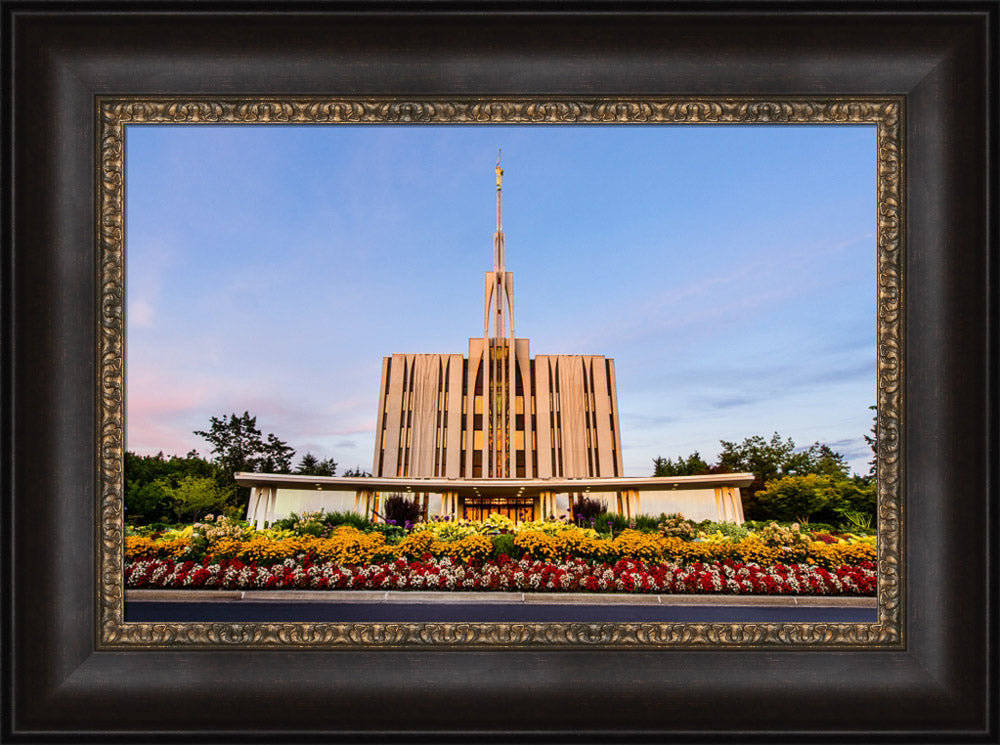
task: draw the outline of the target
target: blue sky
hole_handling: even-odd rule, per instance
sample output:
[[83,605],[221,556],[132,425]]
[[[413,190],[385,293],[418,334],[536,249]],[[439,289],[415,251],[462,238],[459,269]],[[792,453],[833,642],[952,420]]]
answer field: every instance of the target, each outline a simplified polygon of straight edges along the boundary
[[400,352],[466,353],[468,338],[482,333],[483,272],[490,268],[495,215],[494,163],[502,147],[507,268],[516,274],[516,333],[531,340],[532,354],[603,354],[616,360],[625,473],[648,476],[654,456],[675,457],[697,450],[711,462],[720,442],[776,431],[805,447],[818,439],[846,455],[857,472],[866,472],[870,451],[865,443],[876,393],[876,134],[874,125],[784,125],[447,126],[409,125],[130,125],[126,133],[126,447],[138,453],[209,451],[192,430],[208,428],[209,417],[250,410],[265,433],[271,431],[302,453],[334,458],[343,468],[371,466],[381,357]]

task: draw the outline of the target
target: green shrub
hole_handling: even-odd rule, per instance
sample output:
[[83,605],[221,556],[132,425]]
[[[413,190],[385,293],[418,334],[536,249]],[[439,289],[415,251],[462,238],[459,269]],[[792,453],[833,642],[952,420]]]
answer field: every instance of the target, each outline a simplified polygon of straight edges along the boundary
[[516,534],[498,534],[490,537],[493,547],[491,558],[495,560],[499,558],[499,556],[504,554],[513,559],[517,560],[521,558],[518,550],[515,545]]
[[655,517],[644,515],[634,516],[629,524],[632,529],[646,533],[658,531],[660,521],[664,516]]
[[630,523],[629,519],[624,516],[614,513],[605,512],[596,515],[594,527],[599,533],[608,534],[609,532],[617,535],[628,528]]
[[843,512],[844,521],[840,526],[845,531],[861,535],[869,535],[875,533],[875,520],[874,515],[862,512]]
[[371,533],[381,533],[388,544],[395,544],[400,542],[407,533],[403,526],[383,523],[371,523],[364,532]]
[[808,524],[800,524],[802,529],[811,533],[830,533],[838,531],[838,526],[830,523],[822,522],[814,522],[810,521]]
[[832,509],[840,519],[840,523],[844,529],[854,532],[872,532],[876,523],[877,503],[877,489],[875,480],[850,479],[840,487],[836,503]]
[[697,531],[694,522],[685,518],[677,512],[661,516],[658,525],[658,529],[661,534],[668,537],[676,537],[685,540],[690,540],[696,537]]
[[698,530],[708,535],[712,535],[718,532],[732,542],[737,542],[749,536],[750,530],[744,525],[739,525],[733,522],[718,522],[706,520],[698,524]]
[[797,476],[785,476],[767,483],[765,488],[756,493],[757,509],[760,514],[777,521],[806,521],[811,517],[829,511],[837,502],[837,490],[831,477],[812,474]]
[[274,522],[271,528],[283,530],[290,530],[300,536],[325,537],[329,535],[332,529],[331,525],[326,520],[327,514],[321,509],[316,512],[305,512],[300,515],[293,512],[286,518]]
[[798,549],[806,550],[810,542],[810,538],[808,534],[802,532],[800,527],[797,523],[787,526],[772,522],[757,533],[759,537],[765,545],[781,548]]
[[372,524],[363,516],[354,512],[333,512],[324,514],[324,520],[326,524],[332,527],[337,527],[342,525],[346,525],[366,532],[370,530]]

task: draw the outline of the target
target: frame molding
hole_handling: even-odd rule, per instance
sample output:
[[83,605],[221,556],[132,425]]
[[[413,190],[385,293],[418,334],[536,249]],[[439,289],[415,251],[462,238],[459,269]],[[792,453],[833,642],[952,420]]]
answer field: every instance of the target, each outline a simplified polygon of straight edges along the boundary
[[[997,155],[1000,4],[993,0],[835,4],[794,0],[777,7],[754,2],[465,4],[462,0],[286,2],[273,9],[242,0],[136,2],[0,0],[3,85],[1,172],[6,191],[0,258],[0,526],[2,542],[0,738],[5,742],[429,742],[664,742],[998,742],[998,522]],[[507,648],[428,645],[419,649],[348,644],[335,650],[293,641],[259,649],[246,644],[103,645],[105,610],[96,597],[106,525],[101,523],[105,494],[102,411],[101,317],[101,267],[94,247],[100,238],[97,99],[251,101],[266,95],[272,100],[303,98],[444,101],[511,98],[554,100],[705,98],[817,101],[865,97],[903,101],[906,200],[899,205],[901,329],[899,356],[902,407],[898,419],[901,512],[899,615],[906,622],[902,645],[882,649],[772,643],[748,647],[575,644]]]
[[[99,199],[100,333],[101,526],[100,579],[101,645],[234,645],[238,646],[327,645],[335,647],[556,647],[570,645],[613,647],[736,646],[790,645],[794,646],[891,648],[903,645],[901,543],[900,417],[902,409],[902,274],[901,207],[905,200],[903,174],[903,98],[766,99],[726,97],[425,99],[365,98],[157,99],[99,97],[98,102],[100,195]],[[877,126],[877,305],[879,440],[878,622],[872,623],[571,623],[130,623],[124,621],[122,544],[123,526],[123,401],[124,129],[126,125],[163,124],[183,125],[214,124],[539,124],[683,124],[868,124]]]

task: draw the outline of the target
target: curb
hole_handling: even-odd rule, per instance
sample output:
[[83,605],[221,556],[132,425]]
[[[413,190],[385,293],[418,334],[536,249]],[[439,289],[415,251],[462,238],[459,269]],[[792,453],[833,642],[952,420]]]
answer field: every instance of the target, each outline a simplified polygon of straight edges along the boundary
[[125,590],[125,602],[247,602],[270,603],[302,602],[325,603],[444,604],[616,605],[730,606],[751,607],[798,607],[877,608],[877,598],[871,597],[708,595],[671,595],[575,593],[471,592],[460,591],[446,592],[423,591],[331,590],[316,591],[300,590],[253,591],[152,589],[154,590]]

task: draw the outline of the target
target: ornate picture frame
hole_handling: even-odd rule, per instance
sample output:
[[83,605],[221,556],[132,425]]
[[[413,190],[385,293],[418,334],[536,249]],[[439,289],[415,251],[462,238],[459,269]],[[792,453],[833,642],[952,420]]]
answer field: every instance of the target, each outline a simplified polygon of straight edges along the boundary
[[[710,645],[752,647],[772,644],[828,648],[841,647],[888,648],[903,646],[901,543],[900,415],[902,408],[902,267],[901,207],[904,202],[903,99],[897,98],[769,99],[739,98],[411,99],[183,99],[101,98],[97,100],[99,127],[101,312],[101,463],[101,582],[102,644],[111,647],[134,645],[328,645],[332,647],[490,647],[615,646],[661,647]],[[148,124],[252,124],[314,125],[525,124],[685,124],[875,125],[877,129],[877,283],[879,454],[879,569],[878,620],[872,623],[737,623],[513,623],[509,622],[359,623],[142,623],[125,621],[122,585],[123,483],[123,313],[125,126]]]
[[[3,606],[2,738],[6,740],[223,741],[631,741],[696,740],[997,741],[997,363],[996,306],[997,3],[900,5],[874,11],[798,1],[773,14],[756,5],[677,7],[661,4],[534,6],[449,3],[288,4],[270,12],[244,2],[121,6],[97,1],[57,7],[32,0],[2,0],[5,178],[11,198],[4,216],[2,276]],[[102,140],[102,106],[148,101],[152,113],[170,98],[181,119],[248,108],[240,116],[295,116],[280,101],[394,102],[393,117],[430,116],[427,106],[509,101],[558,118],[586,102],[676,102],[681,116],[712,115],[711,102],[758,102],[758,113],[779,117],[785,103],[815,111],[852,101],[897,105],[899,154],[879,161],[898,165],[899,202],[881,201],[889,246],[881,247],[879,318],[889,331],[880,336],[880,470],[880,572],[879,623],[836,627],[693,629],[568,624],[569,640],[546,638],[546,628],[400,627],[340,627],[126,624],[121,619],[122,590],[114,554],[121,541],[120,422],[121,234],[116,224],[114,139]],[[843,116],[863,115],[845,104]]]

